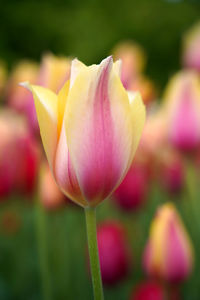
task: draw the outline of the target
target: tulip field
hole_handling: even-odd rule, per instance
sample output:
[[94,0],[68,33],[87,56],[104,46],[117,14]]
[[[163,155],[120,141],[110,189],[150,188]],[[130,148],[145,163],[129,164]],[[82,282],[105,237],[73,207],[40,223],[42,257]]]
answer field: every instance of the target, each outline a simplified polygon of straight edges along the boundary
[[[200,294],[200,17],[197,12],[197,2],[154,0],[145,4],[145,0],[137,3],[134,9],[138,12],[138,19],[122,2],[119,13],[118,4],[110,19],[111,4],[107,4],[106,12],[102,7],[101,14],[93,14],[88,0],[84,6],[60,2],[54,6],[53,2],[40,4],[39,10],[36,2],[6,4],[0,11],[4,25],[9,24],[6,34],[3,25],[0,29],[1,44],[0,49],[0,299],[7,300],[200,300]],[[163,13],[164,6],[177,26],[171,33],[166,31],[167,18],[146,26],[139,19],[156,20],[154,15],[155,7]],[[88,30],[86,34],[79,26],[82,20]],[[98,26],[104,33],[103,37],[94,32]],[[179,21],[175,16],[180,6],[182,15]],[[153,41],[158,27],[160,31],[158,41]],[[19,35],[13,35],[15,21]],[[40,38],[40,30],[45,33],[46,39]],[[156,30],[153,40],[151,30]],[[162,59],[167,54],[171,60]],[[76,27],[79,34],[74,38]],[[62,40],[65,32],[67,42]],[[131,27],[135,21],[135,32]],[[25,36],[22,44],[21,32]],[[150,53],[150,64],[146,62]],[[93,35],[96,39],[87,39]],[[93,30],[90,22],[95,24]],[[6,14],[9,20],[3,19]],[[176,38],[181,33],[182,37]]]

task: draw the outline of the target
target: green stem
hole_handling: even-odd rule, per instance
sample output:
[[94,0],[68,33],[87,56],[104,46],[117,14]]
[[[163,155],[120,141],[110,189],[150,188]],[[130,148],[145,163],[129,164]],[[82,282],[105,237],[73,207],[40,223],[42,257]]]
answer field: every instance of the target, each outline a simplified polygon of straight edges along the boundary
[[87,230],[88,244],[90,260],[90,266],[92,278],[93,285],[94,299],[97,300],[102,300],[104,299],[101,275],[99,259],[97,241],[96,220],[96,209],[94,208],[85,208],[86,224]]
[[186,181],[186,185],[189,197],[188,202],[191,208],[193,214],[194,220],[196,223],[198,233],[198,237],[200,233],[200,225],[199,210],[196,192],[198,186],[197,183],[197,176],[195,172],[195,168],[194,167],[190,161],[187,161],[186,168],[187,166]]
[[37,201],[36,206],[36,222],[37,238],[38,248],[39,262],[41,278],[42,291],[44,300],[52,300],[51,293],[50,274],[49,270],[48,259],[47,242],[46,237],[46,216],[44,208],[40,202],[41,201]]

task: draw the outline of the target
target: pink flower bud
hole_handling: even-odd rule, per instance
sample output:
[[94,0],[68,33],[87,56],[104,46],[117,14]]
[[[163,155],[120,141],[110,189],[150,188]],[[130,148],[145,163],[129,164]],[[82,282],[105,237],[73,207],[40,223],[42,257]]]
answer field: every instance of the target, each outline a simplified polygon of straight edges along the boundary
[[144,269],[148,275],[158,277],[164,280],[171,282],[179,282],[187,278],[190,274],[192,270],[194,257],[193,252],[193,248],[189,237],[185,229],[180,217],[173,204],[167,203],[159,208],[150,228],[150,236],[147,244],[145,250],[143,260]]
[[164,108],[166,112],[166,117],[168,121],[168,127],[169,139],[174,146],[179,149],[183,151],[190,151],[195,150],[200,144],[200,117],[199,119],[200,111],[200,86],[198,74],[193,71],[184,71],[179,73],[174,77],[173,77],[168,86],[165,98]]
[[50,89],[54,92],[56,93],[61,89],[64,84],[69,78],[70,76],[71,60],[65,57],[57,57],[50,53],[43,55],[38,76],[37,83],[38,84],[44,87],[46,87]]
[[131,295],[130,300],[165,300],[165,293],[164,289],[162,285],[155,281],[146,281],[142,282],[135,287]]
[[19,86],[19,82],[27,80],[34,84],[36,82],[38,74],[38,67],[35,63],[28,61],[21,61],[12,71],[10,76],[8,80],[6,91],[6,99],[10,107],[26,116],[28,121],[28,124],[33,131],[38,130],[38,126],[36,116],[34,104],[32,96],[28,91]]
[[130,89],[132,82],[143,69],[146,62],[146,59],[144,51],[141,46],[135,43],[128,41],[129,42],[124,42],[119,44],[115,47],[113,51],[113,55],[115,60],[121,59],[122,61],[121,79],[123,84],[126,89]]
[[4,109],[0,111],[0,134],[1,138],[0,145],[0,177],[1,181],[0,188],[0,192],[1,196],[5,196],[15,191],[28,195],[32,193],[35,186],[40,154],[40,150],[38,145],[30,133],[27,128],[27,123],[24,118],[13,111]]
[[178,289],[174,287],[167,287],[162,284],[159,282],[151,280],[147,280],[140,283],[134,288],[130,298],[130,300],[180,300],[180,293]]
[[148,171],[147,166],[141,163],[134,163],[130,169],[129,170],[126,176],[120,185],[115,192],[114,195],[113,199],[116,204],[122,209],[128,212],[130,212],[136,210],[143,205],[146,199],[148,189],[149,181]]
[[101,270],[103,283],[110,285],[116,284],[122,280],[126,278],[130,270],[131,261],[130,250],[123,225],[118,222],[109,220],[105,222],[98,226],[97,234],[99,253]]

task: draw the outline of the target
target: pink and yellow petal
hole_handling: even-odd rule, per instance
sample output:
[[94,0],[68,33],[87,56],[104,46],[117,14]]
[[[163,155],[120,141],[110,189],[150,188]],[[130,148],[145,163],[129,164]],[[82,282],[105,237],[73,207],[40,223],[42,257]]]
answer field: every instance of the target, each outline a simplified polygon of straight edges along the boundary
[[132,123],[132,114],[127,93],[124,89],[119,78],[113,68],[113,63],[111,58],[106,58],[99,66],[95,65],[83,70],[77,77],[72,88],[69,93],[66,114],[66,132],[70,154],[77,176],[81,189],[86,199],[94,205],[109,195],[122,179],[130,162],[130,156],[132,156],[134,135]]
[[54,161],[57,143],[57,136],[58,138],[57,131],[58,118],[57,99],[57,95],[48,89],[39,86],[28,84],[30,83],[26,82],[21,84],[32,92],[35,103],[36,110],[40,131],[41,136],[43,144],[47,157],[49,163],[52,170]]

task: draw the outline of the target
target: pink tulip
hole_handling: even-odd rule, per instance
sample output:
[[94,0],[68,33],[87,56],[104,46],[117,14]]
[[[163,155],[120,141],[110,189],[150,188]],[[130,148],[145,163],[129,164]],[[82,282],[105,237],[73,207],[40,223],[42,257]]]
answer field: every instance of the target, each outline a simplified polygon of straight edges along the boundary
[[164,280],[171,282],[179,282],[187,278],[190,274],[192,270],[193,264],[193,250],[191,242],[178,213],[172,203],[167,203],[160,207],[152,223],[150,230],[150,236],[147,244],[145,249],[144,256],[143,264],[145,270],[148,275],[158,277]]
[[37,64],[34,63],[29,61],[20,61],[15,67],[12,71],[7,83],[6,94],[5,96],[9,106],[10,107],[20,113],[27,117],[28,123],[30,127],[30,129],[34,131],[38,128],[33,100],[32,97],[29,92],[18,85],[18,83],[25,80],[29,80],[32,84],[36,83],[37,78],[38,74],[38,68]]
[[135,163],[129,170],[126,176],[120,185],[115,192],[114,195],[113,199],[116,204],[122,209],[128,212],[132,212],[132,211],[136,210],[143,205],[146,199],[148,189],[149,181],[148,170],[147,166],[141,163]]
[[199,116],[200,112],[200,87],[199,78],[196,72],[190,71],[183,71],[174,77],[170,82],[166,92],[164,108],[166,113],[166,118],[168,119],[169,137],[171,143],[177,148],[183,151],[191,151],[196,149],[200,144],[200,120]]
[[118,222],[109,220],[111,221],[105,221],[97,227],[97,236],[99,253],[101,270],[103,283],[109,285],[113,285],[118,283],[122,280],[126,278],[129,273],[131,264],[130,247],[126,238],[125,230],[122,224]]
[[65,57],[57,57],[50,53],[43,55],[42,59],[37,80],[37,84],[50,89],[54,92],[56,93],[61,89],[64,84],[69,78],[70,76],[71,60]]
[[25,119],[13,111],[4,109],[0,111],[0,136],[1,134],[0,147],[0,192],[1,196],[6,196],[15,191],[30,195],[33,191],[35,186],[37,174],[40,152],[38,145],[30,133],[27,128],[27,123]]
[[180,294],[178,289],[173,287],[167,287],[161,283],[156,281],[151,280],[147,280],[140,283],[134,288],[130,298],[130,300],[180,300]]
[[[130,300],[165,300],[166,298],[164,287],[162,285],[155,281],[149,281],[151,280],[142,282],[135,287],[131,295]],[[168,300],[170,300],[169,298]]]
[[139,94],[128,94],[120,81],[119,72],[120,62],[113,64],[112,58],[108,57],[98,65],[86,66],[77,60],[73,60],[72,65],[70,81],[66,83],[57,95],[48,89],[24,83],[24,86],[31,90],[34,97],[41,135],[44,147],[51,170],[58,185],[65,194],[68,197],[83,207],[88,207],[95,206],[111,194],[118,186],[126,174],[132,162],[139,140],[143,126],[145,117],[145,109]]
[[123,42],[119,44],[115,47],[113,51],[113,55],[116,60],[121,58],[122,62],[122,68],[121,79],[123,84],[126,89],[130,90],[130,87],[132,83],[138,75],[139,74],[143,71],[146,60],[145,54],[143,49],[142,48],[142,47],[135,43],[130,41],[128,42]]

